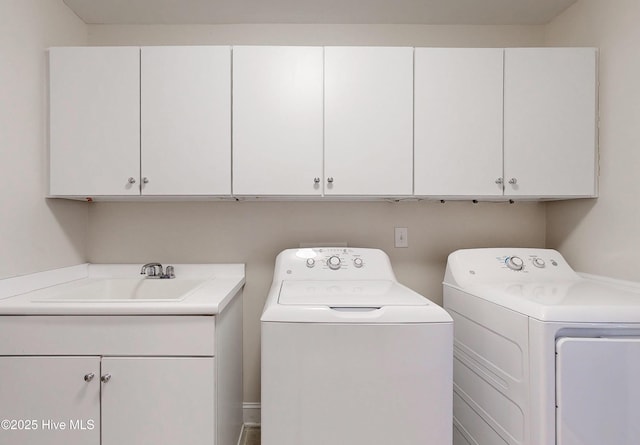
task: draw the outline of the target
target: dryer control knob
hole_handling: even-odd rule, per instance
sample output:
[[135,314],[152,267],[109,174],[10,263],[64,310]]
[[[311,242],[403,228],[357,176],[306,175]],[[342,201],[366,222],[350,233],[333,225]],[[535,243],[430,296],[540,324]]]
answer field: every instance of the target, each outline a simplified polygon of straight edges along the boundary
[[361,268],[363,266],[363,262],[362,258],[355,258],[353,261],[355,267],[357,268]]
[[523,260],[519,257],[515,256],[513,256],[506,259],[506,263],[508,268],[512,270],[519,271],[523,269],[524,264]]
[[328,257],[327,263],[328,267],[333,270],[338,270],[341,266],[341,259],[337,256],[334,255],[329,258]]
[[539,268],[544,268],[546,264],[545,265],[545,261],[541,258],[537,257],[533,259],[533,265]]

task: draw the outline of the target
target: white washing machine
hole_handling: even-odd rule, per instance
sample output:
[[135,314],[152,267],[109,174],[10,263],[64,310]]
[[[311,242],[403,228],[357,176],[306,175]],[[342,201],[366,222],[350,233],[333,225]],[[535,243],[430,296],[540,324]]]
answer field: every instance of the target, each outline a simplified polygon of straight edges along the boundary
[[530,445],[637,445],[640,441],[640,290],[636,284],[575,273],[557,251],[544,249],[500,248],[459,250],[449,256],[444,283],[444,305],[454,319],[454,445],[473,445],[523,444]]
[[453,329],[451,317],[439,306],[397,282],[386,254],[380,250],[355,248],[287,249],[277,256],[273,283],[261,317],[262,340],[262,373],[261,430],[262,445],[450,445],[452,440],[452,357]]

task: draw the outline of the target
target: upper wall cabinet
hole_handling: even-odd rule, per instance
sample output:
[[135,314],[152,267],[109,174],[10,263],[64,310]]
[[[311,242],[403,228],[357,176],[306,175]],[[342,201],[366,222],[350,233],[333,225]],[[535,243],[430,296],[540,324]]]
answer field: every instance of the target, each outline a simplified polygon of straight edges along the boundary
[[562,198],[596,196],[596,50],[588,48],[483,49],[443,49],[417,48],[415,55],[415,194],[422,196],[485,198],[489,197]]
[[50,50],[50,195],[57,196],[198,195],[217,195],[230,194],[231,72],[231,47],[182,47],[118,48],[89,47],[85,48],[54,48]]
[[234,46],[232,70],[230,47],[105,47],[55,48],[50,50],[50,195],[66,197],[190,196],[387,197],[411,196],[465,199],[484,198],[559,199],[596,196],[597,104],[597,51],[592,48],[501,48],[303,47]]
[[233,48],[233,193],[237,195],[294,195],[305,196],[322,194],[323,124],[323,48],[317,47],[242,47]]
[[140,53],[138,48],[84,48],[53,48],[49,50],[50,61],[50,194],[59,196],[72,195],[139,195],[140,157]]
[[231,54],[229,47],[142,47],[141,52],[141,157],[142,195],[223,195],[231,193]]
[[503,49],[415,48],[415,194],[438,196],[503,196],[502,182],[503,80]]
[[413,194],[413,48],[327,47],[325,51],[325,98],[324,102],[325,146],[325,195],[349,195],[396,196]]
[[597,58],[596,50],[592,48],[521,48],[505,50],[504,116],[504,163],[505,195],[529,197],[587,197],[596,195],[597,100],[596,62]]

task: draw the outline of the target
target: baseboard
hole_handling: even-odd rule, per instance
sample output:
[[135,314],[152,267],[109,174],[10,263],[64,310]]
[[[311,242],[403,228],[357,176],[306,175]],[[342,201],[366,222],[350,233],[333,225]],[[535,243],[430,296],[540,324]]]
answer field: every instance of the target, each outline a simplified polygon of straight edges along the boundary
[[250,402],[244,402],[243,405],[243,421],[245,426],[251,426],[260,425],[261,421],[261,407],[260,403]]

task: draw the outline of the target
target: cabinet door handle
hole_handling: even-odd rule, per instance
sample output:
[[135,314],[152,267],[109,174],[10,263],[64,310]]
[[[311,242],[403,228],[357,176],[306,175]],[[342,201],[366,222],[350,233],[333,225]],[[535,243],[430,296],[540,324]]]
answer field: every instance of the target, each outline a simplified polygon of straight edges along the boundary
[[320,178],[319,177],[315,177],[314,179],[314,183],[317,184],[320,182]]
[[106,383],[111,379],[111,375],[107,373],[101,377],[101,381],[104,383]]
[[504,184],[502,183],[504,182],[502,177],[501,177],[495,180],[496,185],[497,184],[500,185]]
[[512,178],[509,180],[509,184],[513,185],[517,184],[517,180],[516,178]]
[[95,376],[95,374],[93,373],[89,373],[84,376],[84,380],[85,382],[89,382],[92,381]]
[[328,183],[332,183],[334,182],[334,178],[332,177],[328,177],[327,180]]
[[142,182],[145,184],[149,183],[149,179],[147,177],[143,177]]
[[128,179],[128,183],[131,184],[135,184],[136,180],[134,177],[129,177]]

